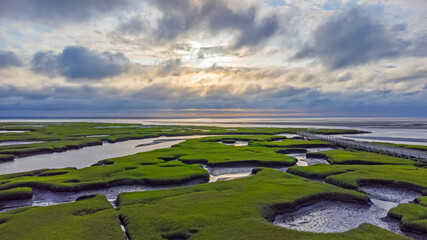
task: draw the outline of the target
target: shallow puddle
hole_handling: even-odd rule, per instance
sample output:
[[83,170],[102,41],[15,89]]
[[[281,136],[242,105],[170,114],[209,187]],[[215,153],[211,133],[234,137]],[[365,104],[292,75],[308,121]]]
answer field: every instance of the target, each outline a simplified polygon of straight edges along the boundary
[[0,134],[5,133],[23,133],[29,131],[27,130],[0,130]]
[[210,182],[224,181],[241,178],[246,177],[247,177],[251,176],[251,172],[246,172],[248,173],[242,173],[224,174],[216,176],[211,175],[209,181]]
[[4,146],[17,145],[21,145],[32,144],[37,143],[41,143],[44,141],[7,141],[3,142],[0,142],[0,146]]
[[100,137],[106,137],[110,135],[89,135],[85,137],[91,138]]
[[291,138],[299,136],[300,135],[288,133],[281,133],[279,134],[273,134],[276,136],[285,136],[287,138]]
[[[245,166],[235,167],[211,167],[204,165],[203,166],[209,173],[210,174],[210,178],[209,182],[212,182],[228,180],[250,176],[252,174],[252,170],[258,166],[251,165],[249,164],[245,164]],[[275,167],[275,169],[286,172],[286,171],[289,167]]]
[[313,158],[307,158],[305,153],[291,153],[289,154],[285,154],[287,155],[295,158],[298,160],[296,164],[298,166],[309,166],[320,163],[330,164],[325,159]]
[[325,151],[329,151],[334,150],[334,148],[328,147],[318,147],[316,148],[306,148],[307,152],[316,152]]
[[225,145],[236,146],[248,146],[248,141],[236,141],[232,143],[220,142],[221,143]]

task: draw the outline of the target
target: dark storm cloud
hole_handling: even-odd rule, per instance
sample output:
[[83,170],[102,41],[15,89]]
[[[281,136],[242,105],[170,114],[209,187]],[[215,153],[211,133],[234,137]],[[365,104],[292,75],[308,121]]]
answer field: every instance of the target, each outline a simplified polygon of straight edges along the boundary
[[93,51],[83,47],[72,46],[64,49],[62,53],[56,55],[52,52],[39,52],[34,55],[31,63],[33,71],[51,75],[60,75],[70,79],[78,79],[82,78],[91,79],[100,79],[115,76],[128,71],[130,64],[131,64],[128,58],[121,53],[101,52]]
[[[228,6],[226,1],[221,0],[215,1],[181,0],[159,0],[155,2],[155,6],[162,14],[153,30],[153,35],[156,40],[162,42],[169,42],[186,35],[205,31],[212,34],[217,34],[226,31],[232,32],[237,34],[235,39],[234,48],[239,48],[247,46],[254,46],[259,44],[271,37],[278,29],[279,25],[278,20],[275,14],[260,19],[258,7],[253,7],[243,10],[237,11]],[[123,23],[119,30],[121,32],[131,34],[137,34],[147,30],[147,24],[144,20],[132,18],[129,22]]]
[[0,69],[12,66],[18,67],[23,65],[22,61],[12,52],[10,51],[1,51],[0,49]]
[[297,53],[294,57],[297,59],[310,58],[312,57],[317,58],[325,65],[331,69],[337,69],[355,65],[359,65],[385,58],[397,57],[403,53],[408,44],[407,42],[397,40],[392,30],[388,30],[385,26],[363,13],[363,9],[359,8],[352,8],[338,15],[332,17],[320,25],[315,31],[312,37],[313,39],[304,45]]
[[125,0],[117,1],[119,0],[9,0],[0,0],[0,18],[20,18],[41,21],[50,24],[56,24],[62,22],[78,22],[86,20],[99,14],[111,12],[129,5],[131,1]]

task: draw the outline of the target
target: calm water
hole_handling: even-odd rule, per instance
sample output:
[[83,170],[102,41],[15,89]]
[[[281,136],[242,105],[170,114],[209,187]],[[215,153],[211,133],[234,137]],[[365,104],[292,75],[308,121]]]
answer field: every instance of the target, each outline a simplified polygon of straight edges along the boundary
[[55,153],[44,154],[18,158],[13,161],[0,163],[0,174],[6,174],[33,170],[47,168],[60,168],[71,167],[82,168],[87,167],[101,160],[129,155],[141,152],[164,148],[168,148],[187,139],[203,137],[205,136],[184,136],[182,137],[162,137],[137,140],[131,140],[123,142],[111,143],[104,143],[103,145],[87,147],[81,149]]
[[148,125],[183,125],[206,126],[239,127],[293,127],[316,128],[340,128],[347,129],[352,128],[373,132],[368,134],[354,135],[344,135],[345,137],[358,140],[370,141],[378,141],[394,143],[400,143],[424,145],[427,146],[427,118],[199,118],[177,119],[103,119],[98,119],[1,119],[0,122],[89,122],[112,123],[126,123]]

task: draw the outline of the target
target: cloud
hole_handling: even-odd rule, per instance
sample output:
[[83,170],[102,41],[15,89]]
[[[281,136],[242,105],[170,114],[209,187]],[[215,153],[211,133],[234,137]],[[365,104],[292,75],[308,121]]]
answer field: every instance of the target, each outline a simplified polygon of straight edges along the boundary
[[394,32],[385,26],[364,13],[364,9],[360,7],[355,7],[339,14],[333,16],[318,26],[313,35],[311,40],[304,45],[294,56],[295,59],[313,58],[318,58],[323,64],[331,69],[337,69],[351,66],[360,65],[386,58],[390,58],[400,56],[408,45],[408,43],[397,39]]
[[121,53],[101,52],[93,51],[83,47],[76,46],[72,46],[64,49],[60,54],[56,55],[52,52],[39,52],[34,55],[31,62],[33,71],[43,73],[51,76],[60,75],[69,79],[100,79],[115,76],[128,71],[131,64],[128,58]]
[[15,53],[8,51],[1,51],[0,49],[0,69],[9,67],[14,66],[16,67],[23,66],[23,64],[21,60],[15,55]]
[[127,22],[122,23],[118,30],[119,32],[123,33],[136,35],[142,33],[148,33],[153,36],[155,40],[162,43],[174,41],[181,37],[185,37],[192,34],[195,35],[202,33],[206,33],[214,35],[221,33],[230,33],[235,34],[233,47],[236,49],[244,47],[249,47],[259,45],[268,39],[276,33],[279,27],[278,17],[273,13],[266,17],[261,17],[259,6],[253,6],[246,9],[233,9],[227,1],[222,0],[212,1],[190,0],[156,0],[154,6],[162,15],[157,19],[155,26],[148,27],[146,16],[140,16],[132,18]]
[[81,22],[100,14],[111,12],[126,7],[132,2],[128,0],[117,1],[115,0],[38,0],[24,0],[0,1],[0,2],[0,18],[9,18],[13,19],[20,18],[40,21],[44,23],[52,25],[65,22]]

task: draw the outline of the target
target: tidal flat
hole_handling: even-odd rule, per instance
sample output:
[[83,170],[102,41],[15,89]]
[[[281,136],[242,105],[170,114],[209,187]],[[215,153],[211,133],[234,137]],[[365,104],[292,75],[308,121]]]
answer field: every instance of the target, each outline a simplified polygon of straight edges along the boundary
[[[0,233],[0,239],[412,239],[427,239],[427,217],[427,168],[424,162],[350,149],[343,149],[328,142],[298,138],[296,132],[303,131],[324,134],[364,133],[354,129],[324,129],[260,127],[169,126],[105,123],[14,123],[2,123],[0,138],[0,155],[4,162],[0,163]],[[14,145],[9,142],[25,142],[29,144]]]

